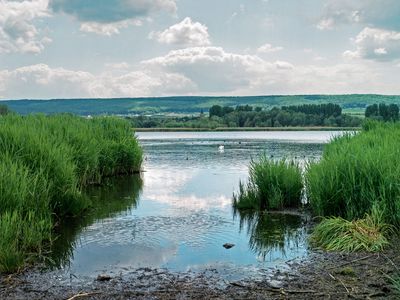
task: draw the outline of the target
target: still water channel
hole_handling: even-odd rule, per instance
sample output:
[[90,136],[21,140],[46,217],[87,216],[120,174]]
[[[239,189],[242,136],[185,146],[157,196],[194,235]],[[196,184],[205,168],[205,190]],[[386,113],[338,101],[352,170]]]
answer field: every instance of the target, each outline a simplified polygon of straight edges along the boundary
[[[336,133],[332,132],[209,132],[155,133],[136,133],[145,152],[144,172],[140,175],[114,179],[103,187],[93,187],[87,191],[87,196],[91,197],[95,206],[93,212],[81,219],[64,225],[54,246],[52,261],[65,275],[80,277],[96,277],[99,273],[118,274],[144,267],[163,268],[173,271],[200,271],[213,270],[228,278],[255,276],[272,267],[283,267],[286,261],[305,257],[307,253],[307,233],[304,225],[306,217],[298,215],[235,213],[232,208],[232,195],[238,188],[239,180],[246,181],[249,161],[263,153],[274,158],[286,157],[302,161],[320,158],[324,144]],[[228,250],[222,246],[227,242],[236,245]],[[224,146],[223,152],[219,147]]]

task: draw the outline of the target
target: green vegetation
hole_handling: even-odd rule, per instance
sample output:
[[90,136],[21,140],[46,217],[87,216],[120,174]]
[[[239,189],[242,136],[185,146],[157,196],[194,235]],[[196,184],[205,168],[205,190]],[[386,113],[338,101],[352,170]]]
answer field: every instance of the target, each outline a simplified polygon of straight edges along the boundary
[[400,160],[400,123],[365,122],[364,131],[358,134],[348,134],[334,139],[325,148],[321,162],[309,164],[306,178],[308,195],[311,206],[315,214],[322,216],[340,216],[348,220],[355,220],[363,217],[366,213],[370,213],[373,206],[377,204],[383,211],[384,221],[394,225],[400,225]]
[[382,249],[389,244],[387,237],[391,230],[391,226],[384,223],[382,211],[375,207],[371,210],[371,214],[366,214],[365,218],[351,221],[346,220],[340,217],[331,217],[323,219],[315,228],[311,236],[311,241],[318,246],[329,251],[343,251],[347,252],[362,251],[375,252],[384,250]]
[[364,129],[360,134],[349,133],[335,139],[326,146],[320,162],[310,164],[307,169],[306,178],[308,197],[313,211],[316,215],[328,217],[315,227],[312,239],[316,245],[328,250],[349,251],[365,250],[370,251],[379,251],[389,244],[388,238],[393,229],[400,227],[400,163],[398,159],[400,155],[400,123],[384,123],[370,120],[364,123]]
[[337,272],[342,275],[347,276],[353,277],[357,275],[356,274],[353,268],[351,267],[345,267],[341,269]]
[[199,128],[207,129],[226,128],[275,128],[298,127],[328,127],[332,128],[339,127],[359,127],[363,119],[343,114],[340,105],[328,104],[322,104],[316,105],[289,106],[284,106],[281,108],[274,108],[270,110],[265,110],[260,107],[253,107],[249,105],[232,107],[226,106],[215,105],[210,108],[208,119],[203,113],[198,116],[187,117],[177,116],[173,117],[163,116],[140,116],[127,118],[131,121],[134,128],[190,128],[194,129]]
[[199,128],[204,129],[214,129],[225,125],[215,120],[211,120],[207,117],[203,115],[197,116],[187,117],[189,116],[182,117],[174,116],[176,117],[166,116],[155,116],[149,117],[147,116],[129,117],[126,118],[131,122],[133,128],[163,128],[184,129],[188,128],[195,129]]
[[393,96],[365,94],[367,95],[299,95],[291,96],[287,95],[275,96],[225,97],[202,97],[198,96],[190,97],[134,98],[98,99],[70,99],[48,100],[32,100],[2,101],[12,110],[20,114],[41,113],[50,114],[67,112],[82,115],[95,115],[108,114],[131,115],[138,114],[142,115],[149,114],[167,114],[171,113],[184,114],[199,114],[203,108],[204,112],[214,105],[227,106],[250,105],[254,107],[260,107],[264,109],[271,109],[274,107],[310,104],[314,104],[331,103],[340,105],[345,112],[352,111],[359,111],[364,112],[367,105],[371,105],[375,103],[391,103],[400,104],[400,96]]
[[51,231],[59,218],[78,215],[91,205],[87,197],[82,197],[81,189],[90,184],[101,184],[105,177],[121,174],[129,174],[140,170],[142,159],[142,151],[137,142],[133,137],[129,123],[116,118],[98,118],[89,120],[69,115],[57,115],[49,117],[39,115],[24,117],[16,115],[7,115],[0,118],[0,194],[0,272],[13,272],[25,262],[42,255],[43,251],[54,238]]
[[210,108],[209,116],[212,121],[220,123],[220,126],[235,127],[285,127],[290,126],[294,127],[299,126],[319,126],[342,127],[359,127],[362,121],[359,117],[354,117],[343,114],[340,106],[330,103],[328,104],[310,104],[298,106],[283,106],[279,108],[276,107],[270,110],[264,110],[260,107],[254,108],[248,105],[244,106],[237,106],[236,108],[228,107],[223,107],[216,105]]
[[365,117],[381,121],[386,121],[384,122],[393,121],[398,121],[399,119],[399,106],[395,104],[391,104],[387,105],[384,103],[380,103],[382,104],[374,104],[367,107],[365,113]]
[[268,210],[275,209],[281,209],[289,207],[298,207],[301,203],[301,197],[303,185],[300,167],[296,163],[283,160],[278,161],[270,160],[264,155],[257,161],[251,160],[249,171],[249,180],[247,184],[240,182],[238,195],[234,195],[234,200],[233,204],[235,208],[240,210],[245,209]]
[[7,105],[0,104],[0,116],[2,116],[6,115],[10,113],[10,111]]

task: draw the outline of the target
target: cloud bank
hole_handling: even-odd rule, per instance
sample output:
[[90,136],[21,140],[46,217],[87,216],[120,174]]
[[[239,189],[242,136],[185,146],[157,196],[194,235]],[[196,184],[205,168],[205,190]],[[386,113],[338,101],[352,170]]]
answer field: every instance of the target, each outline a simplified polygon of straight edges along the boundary
[[36,19],[44,18],[49,16],[47,9],[47,0],[35,0],[31,1],[0,1],[0,53],[31,53],[36,54],[41,52],[47,43],[51,42],[50,38],[45,36],[37,27],[34,23],[35,18]]
[[148,38],[156,40],[161,43],[168,44],[178,45],[183,46],[205,46],[211,44],[209,38],[208,30],[206,26],[198,22],[193,22],[190,17],[186,17],[183,21],[174,25],[163,31],[159,32],[151,32]]

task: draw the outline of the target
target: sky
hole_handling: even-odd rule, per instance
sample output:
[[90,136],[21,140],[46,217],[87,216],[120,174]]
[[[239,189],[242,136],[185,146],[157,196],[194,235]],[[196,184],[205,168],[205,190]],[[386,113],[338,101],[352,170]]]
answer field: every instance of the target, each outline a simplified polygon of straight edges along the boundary
[[28,0],[0,0],[0,99],[100,98],[187,95],[219,95],[332,94],[369,93],[386,94],[400,94],[400,0],[394,0]]

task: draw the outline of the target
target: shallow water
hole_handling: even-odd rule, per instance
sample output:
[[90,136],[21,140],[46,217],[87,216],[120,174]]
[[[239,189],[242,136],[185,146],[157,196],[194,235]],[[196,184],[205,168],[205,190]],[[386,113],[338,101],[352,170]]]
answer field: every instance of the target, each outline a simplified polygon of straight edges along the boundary
[[[335,132],[201,132],[157,133],[137,133],[145,152],[144,171],[141,176],[133,176],[111,180],[105,187],[90,188],[86,195],[92,198],[95,205],[94,212],[78,221],[71,222],[61,227],[60,237],[54,245],[52,261],[65,275],[77,277],[95,277],[100,273],[119,274],[143,267],[156,268],[166,268],[172,271],[215,271],[227,278],[234,279],[262,274],[269,268],[284,268],[286,261],[307,256],[307,234],[304,226],[305,216],[274,214],[234,214],[231,204],[232,194],[236,191],[240,180],[246,180],[249,160],[263,153],[274,158],[285,157],[301,161],[320,158],[323,146]],[[226,242],[236,245],[228,250],[223,247]],[[218,150],[222,144],[225,150]]]

